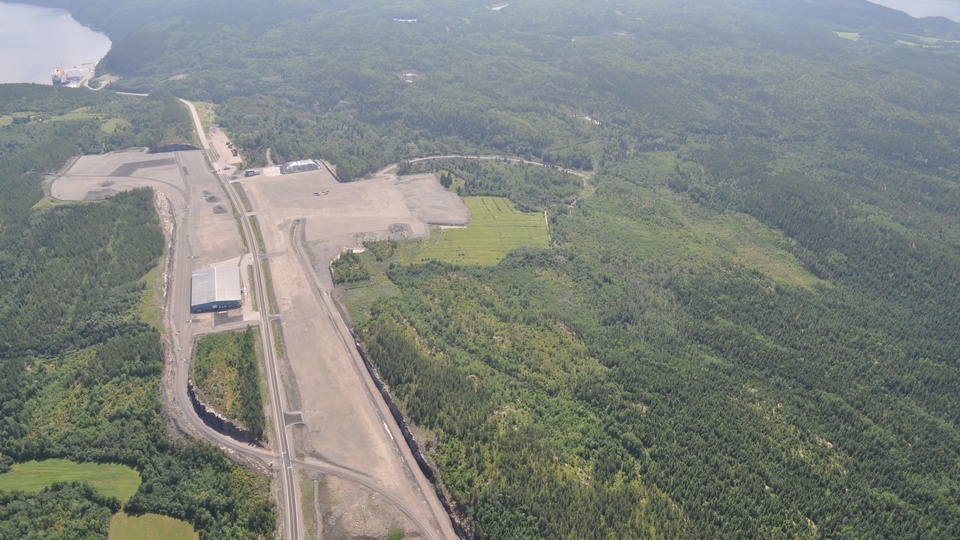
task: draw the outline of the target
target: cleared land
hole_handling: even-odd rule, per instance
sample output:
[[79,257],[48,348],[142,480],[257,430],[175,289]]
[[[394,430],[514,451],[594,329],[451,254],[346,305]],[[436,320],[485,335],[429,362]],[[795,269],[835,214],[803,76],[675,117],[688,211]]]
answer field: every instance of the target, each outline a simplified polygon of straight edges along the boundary
[[132,149],[120,152],[80,157],[65,174],[57,178],[50,187],[52,198],[69,201],[102,199],[124,190],[147,186],[155,188],[170,201],[172,211],[180,216],[179,223],[186,231],[192,268],[199,268],[242,255],[245,251],[237,232],[237,225],[229,203],[225,198],[215,176],[210,173],[202,151],[188,151],[150,155],[141,149]]
[[[455,538],[444,510],[419,471],[411,468],[412,454],[395,439],[400,432],[376,392],[329,297],[333,284],[325,265],[342,250],[379,238],[411,239],[428,237],[430,224],[466,225],[470,218],[469,210],[455,194],[445,191],[432,173],[403,177],[385,173],[364,181],[341,184],[324,170],[283,176],[243,178],[233,185],[242,186],[256,214],[270,270],[270,290],[283,324],[284,358],[281,364],[288,389],[289,410],[301,412],[296,428],[297,458],[328,464],[359,475],[353,485],[358,495],[368,488],[381,495],[367,500],[368,510],[382,516],[399,509],[413,521],[404,528],[435,538]],[[98,200],[124,189],[150,185],[165,195],[179,227],[184,257],[174,270],[174,291],[190,282],[190,271],[241,255],[246,251],[238,236],[236,219],[200,151],[153,155],[133,150],[97,156],[84,156],[50,186],[52,196],[62,200]],[[203,313],[175,323],[176,342],[189,344],[193,334],[207,332],[214,317]],[[297,223],[302,223],[302,244],[307,266],[296,252],[291,233]],[[368,532],[361,523],[339,522],[347,534],[360,535]],[[173,219],[164,214],[164,226],[172,230]],[[387,524],[376,534],[383,534],[394,524]],[[175,304],[174,313],[186,312]],[[187,370],[175,371],[178,378]]]
[[510,200],[499,197],[468,197],[463,200],[471,212],[472,218],[470,224],[464,228],[453,228],[439,229],[424,243],[425,247],[417,257],[417,261],[438,260],[455,264],[472,265],[494,265],[504,258],[510,250],[520,247],[548,247],[548,233],[544,216],[540,213],[524,213],[516,209]]
[[130,516],[121,511],[114,515],[111,519],[108,540],[199,540],[199,536],[188,523],[172,518],[155,514],[146,514],[139,516]]
[[124,503],[137,491],[141,481],[139,473],[130,467],[114,464],[78,463],[62,459],[50,459],[42,461],[32,461],[13,465],[11,471],[0,475],[0,491],[38,491],[56,482],[67,482],[80,481],[87,482],[104,495],[115,497]]
[[[386,173],[360,181],[340,184],[325,170],[272,177],[262,176],[239,179],[256,213],[267,252],[274,295],[283,330],[284,354],[281,364],[287,384],[289,409],[302,413],[294,431],[296,457],[308,462],[318,460],[363,474],[365,488],[353,482],[344,483],[354,495],[345,496],[346,501],[372,490],[380,495],[365,499],[366,510],[375,515],[386,515],[398,508],[417,523],[406,530],[419,530],[430,538],[455,538],[448,519],[432,490],[417,469],[405,445],[397,441],[400,432],[368,377],[350,336],[329,296],[334,287],[327,264],[344,249],[362,247],[362,242],[385,238],[408,239],[428,237],[430,224],[464,225],[470,220],[469,211],[455,194],[445,191],[432,173],[400,177]],[[336,520],[346,538],[385,534],[394,524],[367,529],[363,520]],[[325,502],[320,511],[329,511]]]

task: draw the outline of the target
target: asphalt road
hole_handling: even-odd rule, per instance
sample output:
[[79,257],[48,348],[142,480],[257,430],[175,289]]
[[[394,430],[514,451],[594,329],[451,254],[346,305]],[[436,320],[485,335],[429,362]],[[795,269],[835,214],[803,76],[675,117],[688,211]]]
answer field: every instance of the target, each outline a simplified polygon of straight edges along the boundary
[[[176,355],[172,379],[174,400],[187,427],[198,436],[226,450],[260,461],[264,466],[279,470],[283,517],[283,538],[301,540],[303,532],[295,473],[299,470],[335,476],[368,488],[390,502],[414,523],[432,540],[440,540],[424,517],[405,500],[390,494],[375,478],[354,470],[320,460],[301,461],[293,459],[284,422],[283,395],[274,345],[273,326],[270,322],[268,300],[259,250],[247,215],[236,193],[225,177],[225,167],[211,149],[195,109],[191,103],[183,100],[190,110],[202,145],[222,187],[242,216],[241,224],[254,260],[255,290],[249,292],[256,295],[261,311],[260,333],[265,357],[268,392],[273,416],[275,451],[237,441],[210,428],[195,414],[187,392],[187,385],[194,332],[192,327],[189,300],[193,254],[187,236],[195,227],[203,194],[181,173],[185,194],[181,207],[173,212],[175,216],[182,216],[182,223],[175,223],[170,265],[170,294],[167,326],[171,331],[170,339]],[[340,331],[341,337],[349,334],[342,320],[332,315],[334,311],[324,298],[324,305],[333,325]],[[385,409],[379,412],[385,424],[399,432],[391,416]],[[397,440],[409,465],[416,467],[408,448]],[[433,490],[422,478],[420,490]],[[450,520],[443,512],[434,519]],[[178,170],[184,170],[176,153]],[[343,347],[350,348],[348,343],[342,342]]]
[[272,327],[266,314],[268,305],[258,247],[247,216],[235,192],[227,183],[223,175],[224,164],[219,163],[212,151],[193,103],[182,100],[189,108],[201,143],[225,191],[241,215],[241,223],[254,259],[255,290],[249,293],[257,295],[257,302],[261,309],[260,333],[266,366],[266,378],[272,406],[275,444],[279,454],[272,453],[241,443],[219,433],[205,425],[194,412],[187,393],[187,383],[192,342],[192,333],[186,325],[191,316],[189,308],[189,287],[192,271],[189,262],[189,244],[185,236],[196,219],[195,212],[191,212],[189,201],[196,201],[202,194],[194,193],[187,177],[182,178],[188,193],[183,226],[177,226],[174,246],[172,291],[173,307],[170,312],[172,327],[176,330],[173,339],[179,360],[174,367],[176,400],[189,423],[207,440],[252,457],[256,457],[280,468],[284,537],[297,540],[301,538],[298,512],[297,487],[284,419]]

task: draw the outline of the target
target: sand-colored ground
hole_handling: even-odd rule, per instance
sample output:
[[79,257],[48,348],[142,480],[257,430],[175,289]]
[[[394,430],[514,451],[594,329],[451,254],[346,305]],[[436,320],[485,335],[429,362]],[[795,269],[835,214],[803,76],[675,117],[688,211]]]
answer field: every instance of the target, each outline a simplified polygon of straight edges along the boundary
[[[356,482],[329,477],[321,490],[322,515],[331,523],[331,538],[365,538],[385,534],[383,524],[400,523],[409,537],[455,538],[450,522],[431,487],[419,473],[397,427],[362,366],[347,329],[330,298],[333,285],[325,265],[344,248],[358,247],[363,239],[427,236],[430,223],[456,225],[468,223],[470,213],[459,198],[443,189],[432,174],[402,178],[386,173],[367,180],[342,185],[323,170],[284,176],[242,178],[236,181],[247,194],[262,232],[283,334],[285,385],[287,389],[287,411],[299,411],[295,440],[298,456],[307,462],[341,467],[356,478]],[[51,196],[64,200],[88,200],[104,198],[122,190],[145,186],[154,187],[169,200],[170,216],[183,235],[189,264],[173,278],[189,285],[189,271],[245,255],[234,211],[200,150],[150,155],[140,149],[103,155],[82,157],[50,185]],[[236,318],[218,321],[211,315],[195,316],[183,325],[184,336],[245,324],[242,319],[257,315],[236,313]],[[321,260],[320,268],[309,263]]]
[[[237,223],[231,205],[208,167],[201,151],[190,151],[149,154],[140,148],[126,151],[79,158],[67,172],[52,182],[50,190],[53,197],[63,200],[92,200],[104,198],[124,190],[147,186],[155,188],[170,200],[179,225],[186,226],[187,238],[193,270],[243,255],[246,251],[239,236]],[[186,213],[192,203],[194,212]]]
[[215,126],[210,128],[209,133],[210,142],[213,148],[220,158],[221,162],[232,165],[236,165],[243,162],[243,158],[239,153],[239,149],[235,147],[225,134],[217,127]]
[[333,285],[326,267],[314,268],[307,261],[316,256],[327,263],[344,248],[359,247],[361,239],[426,236],[431,223],[466,224],[470,214],[459,198],[443,189],[433,174],[399,178],[386,174],[370,179],[341,185],[325,170],[274,177],[250,177],[240,181],[258,217],[264,239],[284,336],[284,350],[290,376],[295,379],[297,392],[290,396],[291,408],[299,408],[304,423],[295,442],[305,460],[317,459],[353,470],[374,479],[385,494],[403,501],[418,513],[430,517],[436,538],[453,538],[452,529],[429,485],[424,482],[405,446],[395,439],[401,435],[365,373],[351,338],[329,295]]

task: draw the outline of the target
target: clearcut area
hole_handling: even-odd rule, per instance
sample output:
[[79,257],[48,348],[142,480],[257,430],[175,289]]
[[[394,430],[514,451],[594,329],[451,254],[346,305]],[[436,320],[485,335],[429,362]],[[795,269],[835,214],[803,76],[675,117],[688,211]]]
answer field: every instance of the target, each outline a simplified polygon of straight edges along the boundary
[[468,197],[463,199],[471,213],[472,218],[469,226],[457,228],[438,227],[434,231],[417,258],[417,262],[433,260],[463,265],[495,265],[512,250],[521,247],[548,247],[549,241],[546,218],[542,212],[520,212],[510,200],[502,197]]

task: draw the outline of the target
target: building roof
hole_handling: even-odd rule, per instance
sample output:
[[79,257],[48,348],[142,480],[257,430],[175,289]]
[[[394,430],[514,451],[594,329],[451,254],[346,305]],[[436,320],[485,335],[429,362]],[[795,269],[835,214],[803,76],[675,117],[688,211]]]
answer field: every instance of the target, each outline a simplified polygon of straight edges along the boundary
[[319,169],[319,165],[313,159],[304,159],[306,160],[295,161],[286,163],[280,166],[280,170],[282,174],[287,174],[315,170]]
[[191,306],[198,306],[209,303],[241,300],[241,291],[239,270],[238,266],[218,266],[193,271],[192,281]]

